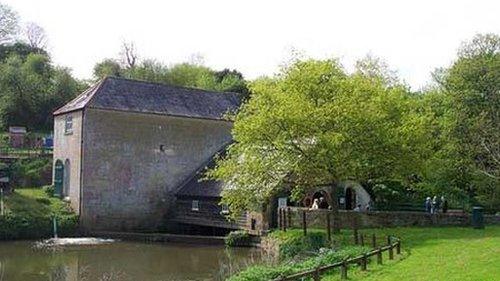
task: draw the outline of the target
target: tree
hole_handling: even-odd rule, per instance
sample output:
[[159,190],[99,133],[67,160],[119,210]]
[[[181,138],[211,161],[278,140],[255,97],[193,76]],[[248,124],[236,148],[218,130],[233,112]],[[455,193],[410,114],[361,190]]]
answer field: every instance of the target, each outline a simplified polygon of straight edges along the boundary
[[24,31],[26,39],[31,48],[36,49],[45,49],[47,44],[47,39],[45,31],[42,27],[35,23],[31,22],[30,22],[26,24],[25,31]]
[[31,53],[24,59],[17,55],[11,55],[4,63],[0,64],[0,123],[4,126],[11,126],[15,125],[26,126],[33,130],[46,130],[52,128],[52,112],[67,102],[83,89],[84,85],[73,78],[68,69],[54,67],[51,63],[47,55]]
[[18,25],[19,20],[16,12],[12,10],[9,6],[0,3],[0,44],[12,41],[17,34],[19,26]]
[[315,186],[335,183],[341,180],[353,179],[361,182],[391,180],[406,182],[414,175],[422,172],[426,157],[431,149],[428,143],[431,131],[427,127],[428,119],[417,112],[414,99],[403,86],[389,86],[380,80],[374,80],[359,74],[347,75],[335,60],[318,61],[310,60],[297,62],[286,68],[277,77],[261,79],[251,84],[252,97],[234,118],[233,136],[235,143],[231,145],[225,158],[219,160],[216,168],[208,173],[209,177],[224,181],[223,200],[231,206],[233,212],[251,208],[254,203],[263,203],[284,185],[289,185],[297,200],[302,194]]
[[122,76],[123,70],[121,66],[116,60],[112,59],[106,59],[101,62],[96,64],[94,67],[93,72],[94,76],[96,79],[100,79],[104,78],[108,76],[113,76],[118,77]]
[[471,198],[475,198],[489,207],[500,205],[500,36],[492,34],[479,34],[470,41],[463,43],[459,51],[457,60],[447,69],[442,69],[436,79],[448,101],[448,107],[451,117],[447,123],[448,128],[443,135],[446,140],[445,149],[440,151],[459,175],[455,175],[452,181],[460,184],[458,188],[462,190]]
[[137,49],[136,51],[135,43],[131,42],[123,42],[121,52],[120,51],[122,65],[127,68],[130,69],[134,68],[136,66],[138,58]]
[[37,54],[41,54],[47,56],[48,56],[47,52],[45,50],[37,48],[34,48],[27,44],[22,42],[16,42],[12,44],[6,44],[0,45],[0,63],[4,63],[9,57],[14,55],[19,56],[22,60],[26,60],[29,54],[35,53]]

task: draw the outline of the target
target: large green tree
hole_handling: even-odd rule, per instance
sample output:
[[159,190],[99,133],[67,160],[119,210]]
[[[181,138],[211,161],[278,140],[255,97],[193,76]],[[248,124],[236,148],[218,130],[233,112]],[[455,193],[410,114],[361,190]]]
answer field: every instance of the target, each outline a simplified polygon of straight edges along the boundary
[[241,93],[246,97],[249,93],[246,82],[242,74],[235,70],[225,69],[221,71],[215,71],[208,67],[202,65],[189,63],[181,63],[169,66],[152,59],[148,59],[138,62],[134,62],[134,65],[124,65],[113,59],[106,59],[101,62],[96,64],[94,68],[94,75],[96,79],[101,79],[107,76],[114,76],[169,84],[178,86],[198,88],[207,90],[220,91],[227,91]]
[[423,170],[423,166],[432,149],[429,139],[432,132],[427,115],[419,113],[416,99],[410,95],[407,88],[400,84],[388,84],[385,77],[361,72],[348,75],[335,60],[318,61],[308,60],[297,62],[286,68],[276,77],[257,80],[251,86],[252,96],[235,117],[233,135],[235,143],[231,145],[225,158],[219,160],[216,169],[209,172],[209,177],[225,181],[223,199],[235,212],[251,207],[256,203],[263,203],[284,184],[289,184],[295,197],[317,185],[334,183],[340,180],[375,181],[396,180],[405,182]]
[[25,59],[15,54],[6,59],[4,63],[0,64],[0,122],[4,127],[16,125],[19,126],[26,126],[33,130],[49,130],[52,126],[52,112],[75,96],[78,92],[82,90],[84,85],[73,78],[68,69],[54,67],[51,63],[49,57],[43,54],[30,53]]
[[444,97],[447,101],[447,107],[450,112],[443,133],[443,149],[439,151],[444,159],[447,159],[448,165],[441,165],[441,171],[446,166],[445,173],[438,174],[438,179],[450,178],[450,186],[455,187],[464,192],[471,198],[476,198],[482,203],[492,208],[500,206],[500,36],[492,34],[479,34],[470,41],[464,43],[458,53],[458,57],[451,67],[441,70],[436,77]]

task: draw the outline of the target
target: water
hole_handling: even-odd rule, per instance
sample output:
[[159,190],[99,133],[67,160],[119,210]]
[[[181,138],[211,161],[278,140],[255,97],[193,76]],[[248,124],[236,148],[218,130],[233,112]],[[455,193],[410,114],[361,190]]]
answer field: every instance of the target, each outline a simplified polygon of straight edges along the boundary
[[34,247],[32,241],[0,242],[0,281],[36,281],[40,280],[61,281],[92,281],[97,280],[110,281],[149,280],[153,281],[194,280],[222,280],[230,274],[258,261],[260,256],[258,249],[244,248],[237,248],[227,249],[223,246],[209,246],[174,244],[153,244],[129,242],[118,242],[94,246],[69,246],[41,250]]

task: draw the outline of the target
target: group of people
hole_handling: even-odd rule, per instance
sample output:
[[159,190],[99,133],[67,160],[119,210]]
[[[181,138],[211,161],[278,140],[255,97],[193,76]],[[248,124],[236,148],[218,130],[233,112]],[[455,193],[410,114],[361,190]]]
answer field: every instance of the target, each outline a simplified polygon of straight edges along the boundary
[[434,214],[438,213],[441,209],[442,213],[446,213],[448,210],[448,203],[445,197],[443,195],[439,200],[438,196],[434,196],[431,200],[431,197],[427,197],[425,201],[425,209],[427,213]]
[[319,199],[317,198],[314,199],[310,209],[312,210],[321,209],[329,209],[329,205],[327,201],[324,197],[320,197]]

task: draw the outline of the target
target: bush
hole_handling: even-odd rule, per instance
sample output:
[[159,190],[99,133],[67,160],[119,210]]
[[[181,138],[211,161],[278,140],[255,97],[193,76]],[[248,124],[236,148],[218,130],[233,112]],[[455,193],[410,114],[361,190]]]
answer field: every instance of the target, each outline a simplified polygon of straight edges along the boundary
[[70,236],[75,234],[78,226],[78,216],[73,212],[68,204],[56,198],[51,198],[46,195],[46,190],[39,188],[25,188],[23,189],[18,189],[13,193],[5,197],[5,203],[7,214],[0,217],[0,240],[25,239],[31,239],[48,238],[53,236],[53,225],[52,218],[56,216],[58,228],[58,234],[61,236]]
[[239,230],[237,231],[233,231],[228,234],[225,238],[225,244],[228,246],[233,247],[250,246],[251,242],[251,237],[247,231]]
[[259,281],[276,279],[281,276],[285,276],[300,272],[335,263],[351,257],[359,256],[365,252],[369,251],[369,248],[357,246],[350,246],[337,251],[330,249],[324,251],[318,252],[313,256],[298,262],[288,261],[276,266],[268,265],[257,265],[249,267],[245,270],[229,278],[228,281]]
[[[48,238],[53,236],[53,224],[51,216],[43,216],[37,217],[8,213],[8,214],[0,218],[0,240],[27,239],[31,239]],[[58,234],[62,236],[74,235],[78,225],[78,217],[75,215],[70,215],[57,218],[58,228]]]
[[52,172],[52,164],[51,159],[47,158],[38,158],[36,159],[29,159],[19,160],[14,163],[11,168],[11,177],[15,186],[18,187],[22,187],[41,186],[50,184]]
[[50,197],[54,197],[55,187],[52,185],[44,187],[44,191],[47,196]]
[[280,259],[285,259],[294,257],[298,255],[305,255],[317,252],[320,248],[328,246],[326,236],[324,232],[310,230],[306,236],[304,236],[301,230],[292,230],[285,232],[274,232],[269,236],[278,240],[279,248],[279,255]]

